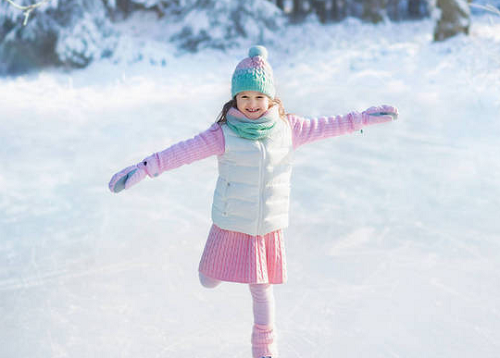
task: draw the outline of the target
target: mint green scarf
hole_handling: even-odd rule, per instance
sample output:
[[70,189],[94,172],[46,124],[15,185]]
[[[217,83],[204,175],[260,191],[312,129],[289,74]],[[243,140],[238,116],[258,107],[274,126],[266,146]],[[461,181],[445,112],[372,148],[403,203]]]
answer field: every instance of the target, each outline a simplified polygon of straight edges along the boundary
[[227,119],[226,124],[231,130],[243,138],[253,140],[257,140],[265,138],[270,134],[276,123],[278,116],[277,109],[273,106],[259,118],[254,120],[248,118],[239,111],[233,108],[227,113],[226,118]]

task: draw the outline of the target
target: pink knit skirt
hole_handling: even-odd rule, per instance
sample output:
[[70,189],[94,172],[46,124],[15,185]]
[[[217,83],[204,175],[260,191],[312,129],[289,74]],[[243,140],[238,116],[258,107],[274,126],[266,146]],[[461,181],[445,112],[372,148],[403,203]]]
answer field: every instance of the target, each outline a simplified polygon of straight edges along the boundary
[[262,235],[254,236],[243,233],[225,230],[213,224],[211,228],[199,266],[199,271],[206,276],[224,281],[244,283],[261,283],[280,284],[286,282],[287,277],[286,268],[286,260],[283,234],[281,229]]

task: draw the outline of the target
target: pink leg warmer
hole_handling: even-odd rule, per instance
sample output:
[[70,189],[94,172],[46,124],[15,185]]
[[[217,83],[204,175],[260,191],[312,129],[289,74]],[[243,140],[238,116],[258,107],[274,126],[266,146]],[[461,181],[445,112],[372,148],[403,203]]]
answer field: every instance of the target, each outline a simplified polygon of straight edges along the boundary
[[276,358],[278,355],[276,340],[276,335],[274,329],[275,304],[272,285],[268,284],[251,284],[249,285],[252,296],[253,302],[254,323],[252,335],[252,352],[254,358],[260,358],[264,356],[270,356]]

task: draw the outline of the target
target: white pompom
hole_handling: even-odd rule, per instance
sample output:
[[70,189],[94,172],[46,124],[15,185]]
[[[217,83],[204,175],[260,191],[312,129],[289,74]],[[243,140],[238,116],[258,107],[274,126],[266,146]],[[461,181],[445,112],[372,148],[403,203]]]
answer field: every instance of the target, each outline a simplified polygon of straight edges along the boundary
[[268,52],[266,48],[263,46],[254,46],[249,49],[249,57],[254,57],[258,56],[263,57],[266,61],[268,57]]

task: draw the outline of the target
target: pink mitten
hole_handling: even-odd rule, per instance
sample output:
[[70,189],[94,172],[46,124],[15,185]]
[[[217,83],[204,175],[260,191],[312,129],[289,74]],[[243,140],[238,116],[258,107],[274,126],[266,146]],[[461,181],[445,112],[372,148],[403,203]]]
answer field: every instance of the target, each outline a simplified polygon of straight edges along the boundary
[[397,108],[389,105],[383,105],[381,106],[371,107],[366,110],[362,113],[363,115],[363,122],[368,125],[378,123],[385,122],[397,119],[399,114]]
[[123,190],[127,189],[136,184],[140,181],[146,176],[146,172],[141,168],[137,165],[133,165],[122,170],[114,175],[111,179],[108,185],[110,190],[115,193],[118,193]]
[[115,193],[117,193],[125,189],[128,189],[142,180],[147,175],[151,177],[155,177],[160,174],[159,161],[157,154],[153,154],[145,159],[141,162],[136,165],[130,166],[115,174],[111,179],[108,185],[110,190]]

